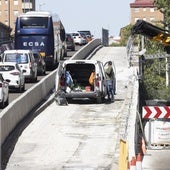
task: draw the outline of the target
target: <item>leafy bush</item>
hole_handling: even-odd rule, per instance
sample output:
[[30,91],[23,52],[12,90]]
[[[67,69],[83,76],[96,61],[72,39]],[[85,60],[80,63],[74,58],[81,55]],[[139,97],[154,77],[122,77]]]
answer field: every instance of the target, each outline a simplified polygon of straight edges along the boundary
[[[143,96],[145,100],[159,99],[168,100],[170,99],[170,87],[166,87],[166,62],[165,58],[161,58],[163,59],[157,59],[145,60],[144,65],[144,69],[142,83],[142,90]],[[161,44],[157,42],[151,40],[145,37],[145,41],[144,41],[146,52],[145,56],[146,55],[148,54],[152,55],[165,52],[164,51],[164,46]]]

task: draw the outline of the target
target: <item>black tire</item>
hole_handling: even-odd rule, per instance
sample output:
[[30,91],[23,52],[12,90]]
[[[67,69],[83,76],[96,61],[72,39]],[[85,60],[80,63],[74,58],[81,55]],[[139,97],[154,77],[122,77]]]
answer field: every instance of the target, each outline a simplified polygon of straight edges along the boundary
[[71,49],[71,51],[75,51],[75,47]]
[[5,105],[4,99],[0,104],[0,108],[2,109],[6,106]]
[[46,75],[46,67],[44,67],[44,69],[43,74]]
[[99,95],[96,99],[97,104],[101,104],[102,102],[102,97],[100,96]]
[[22,91],[22,86],[20,84],[20,86],[17,90],[20,94]]
[[32,78],[32,82],[35,83],[37,82],[37,75],[34,74],[34,77]]
[[8,106],[9,104],[9,98],[8,96],[6,103],[5,101],[5,106]]
[[24,93],[25,89],[25,82],[22,87],[22,90]]

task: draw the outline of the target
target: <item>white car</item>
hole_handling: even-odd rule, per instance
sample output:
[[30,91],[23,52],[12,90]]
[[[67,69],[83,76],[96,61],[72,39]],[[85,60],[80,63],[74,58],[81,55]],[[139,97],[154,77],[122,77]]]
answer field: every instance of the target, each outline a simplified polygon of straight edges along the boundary
[[2,109],[9,104],[9,85],[7,81],[5,81],[2,74],[0,74],[0,108]]
[[0,72],[3,76],[3,77],[7,82],[8,80],[9,85],[9,89],[17,89],[18,92],[23,92],[25,89],[25,78],[23,74],[23,70],[22,72],[18,64],[14,62],[5,62],[3,63],[4,62],[0,63]]
[[34,57],[33,52],[30,50],[7,50],[5,51],[4,52],[2,58],[2,62],[13,62],[18,63],[18,64],[20,67],[22,71],[24,71],[23,73],[25,77],[25,79],[29,79],[33,82],[36,82],[37,80],[37,64]]
[[88,44],[87,43],[87,42],[85,34],[79,33],[80,32],[78,32],[71,33],[72,36],[74,40],[75,44],[82,45]]

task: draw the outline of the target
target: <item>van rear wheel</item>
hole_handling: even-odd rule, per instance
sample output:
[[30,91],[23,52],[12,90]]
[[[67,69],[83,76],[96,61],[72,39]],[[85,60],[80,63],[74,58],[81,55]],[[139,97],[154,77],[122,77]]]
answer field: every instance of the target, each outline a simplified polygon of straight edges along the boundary
[[102,102],[102,97],[100,96],[96,98],[96,100],[97,104],[101,104]]

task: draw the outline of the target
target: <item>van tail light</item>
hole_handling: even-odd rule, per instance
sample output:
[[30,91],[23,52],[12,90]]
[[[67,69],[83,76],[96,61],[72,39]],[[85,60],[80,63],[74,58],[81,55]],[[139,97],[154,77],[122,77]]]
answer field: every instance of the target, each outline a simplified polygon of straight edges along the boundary
[[29,68],[32,68],[32,63],[30,63],[29,66]]
[[98,82],[101,81],[101,78],[97,75],[95,83],[96,87],[99,87],[100,83]]
[[60,78],[60,86],[65,86],[65,78],[63,73],[62,76]]

